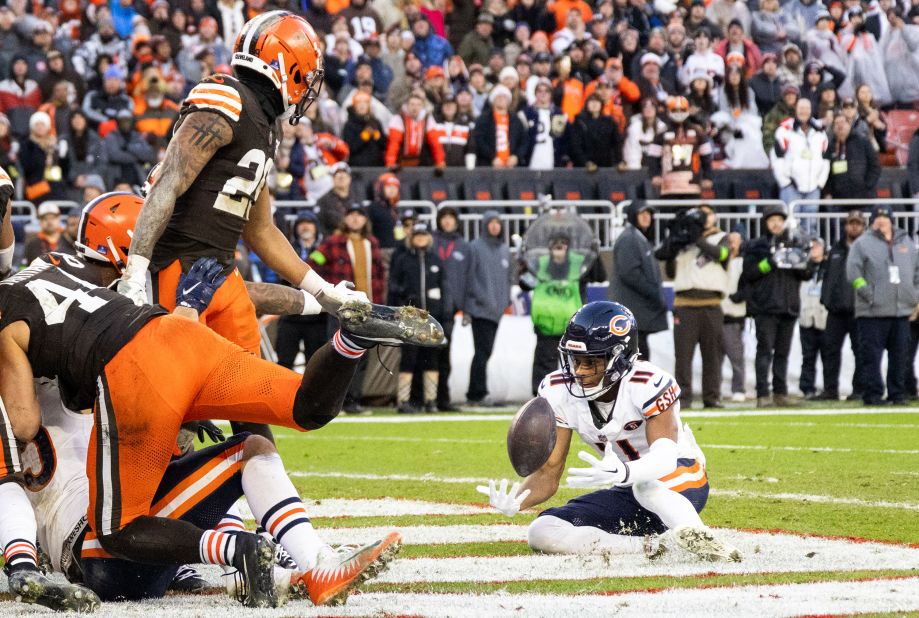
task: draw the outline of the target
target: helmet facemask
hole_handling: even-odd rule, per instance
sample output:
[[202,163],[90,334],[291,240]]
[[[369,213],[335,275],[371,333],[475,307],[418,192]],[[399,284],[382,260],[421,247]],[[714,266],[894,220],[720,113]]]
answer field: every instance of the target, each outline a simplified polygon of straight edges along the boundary
[[[627,346],[621,343],[616,345],[609,351],[591,353],[566,349],[560,344],[559,349],[562,370],[568,380],[565,384],[572,396],[590,400],[596,400],[610,390],[629,372],[638,354],[630,358],[626,358]],[[577,357],[604,358],[603,371],[598,382],[591,386],[584,386],[584,380],[592,381],[597,375],[583,376],[577,376]]]

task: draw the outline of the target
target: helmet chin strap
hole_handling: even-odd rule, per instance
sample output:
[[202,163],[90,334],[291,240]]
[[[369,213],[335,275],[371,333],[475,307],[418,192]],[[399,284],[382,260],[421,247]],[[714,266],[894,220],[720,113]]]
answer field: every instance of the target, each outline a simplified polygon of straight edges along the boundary
[[113,241],[111,236],[108,236],[106,240],[109,248],[113,256],[117,258],[116,262],[114,265],[121,275],[121,272],[124,268],[126,262],[126,258],[123,258]]

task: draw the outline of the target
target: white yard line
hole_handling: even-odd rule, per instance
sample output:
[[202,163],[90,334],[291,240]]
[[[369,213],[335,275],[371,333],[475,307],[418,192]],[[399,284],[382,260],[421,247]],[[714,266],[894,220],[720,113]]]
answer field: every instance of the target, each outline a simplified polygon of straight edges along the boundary
[[417,475],[395,474],[357,473],[333,472],[317,472],[289,471],[288,476],[298,478],[329,478],[359,480],[428,482],[448,484],[462,484],[487,483],[489,479],[477,477],[445,477],[429,474]]
[[[866,429],[919,429],[919,424],[872,423],[824,423],[797,421],[791,421],[783,420],[781,423],[782,427],[819,427],[823,428],[832,427]],[[777,424],[774,422],[752,421],[732,421],[704,420],[705,426],[739,426],[743,427],[760,426],[771,426]]]
[[334,544],[343,543],[366,543],[382,537],[393,530],[401,532],[406,545],[444,544],[467,543],[500,542],[508,541],[526,542],[528,526],[511,524],[499,525],[462,525],[440,526],[429,525],[411,526],[380,526],[357,528],[319,528],[318,532],[324,541]]
[[792,493],[767,493],[728,489],[712,488],[710,494],[721,497],[731,497],[797,501],[827,504],[835,504],[908,510],[919,511],[919,503],[914,503],[883,501],[874,501],[858,498]]

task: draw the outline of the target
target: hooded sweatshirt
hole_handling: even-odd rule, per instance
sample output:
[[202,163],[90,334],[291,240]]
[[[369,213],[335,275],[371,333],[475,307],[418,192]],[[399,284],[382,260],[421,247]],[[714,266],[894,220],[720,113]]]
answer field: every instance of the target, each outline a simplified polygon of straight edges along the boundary
[[469,245],[469,261],[467,275],[466,295],[463,305],[463,310],[474,318],[485,319],[498,323],[510,302],[511,270],[511,261],[509,248],[503,237],[503,232],[497,236],[490,236],[487,230],[489,222],[500,218],[496,210],[488,210],[483,214],[481,235]]

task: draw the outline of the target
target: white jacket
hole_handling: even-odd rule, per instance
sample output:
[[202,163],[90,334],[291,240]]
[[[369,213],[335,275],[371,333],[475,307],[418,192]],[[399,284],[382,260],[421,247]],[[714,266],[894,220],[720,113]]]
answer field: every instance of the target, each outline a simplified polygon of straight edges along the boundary
[[790,117],[781,123],[775,133],[775,142],[770,158],[775,179],[781,189],[793,183],[799,192],[806,193],[822,188],[827,180],[830,169],[830,161],[823,158],[828,146],[828,137],[821,125],[812,119],[806,133],[794,117]]

